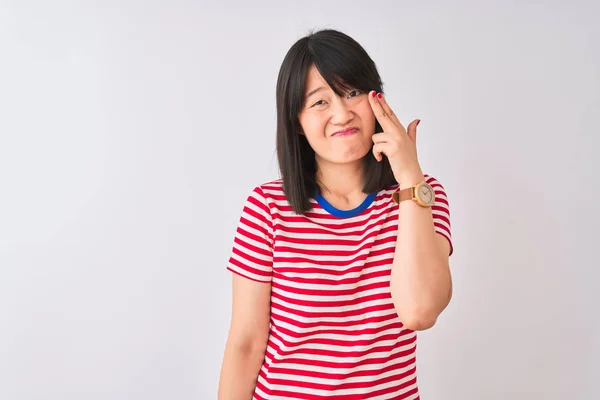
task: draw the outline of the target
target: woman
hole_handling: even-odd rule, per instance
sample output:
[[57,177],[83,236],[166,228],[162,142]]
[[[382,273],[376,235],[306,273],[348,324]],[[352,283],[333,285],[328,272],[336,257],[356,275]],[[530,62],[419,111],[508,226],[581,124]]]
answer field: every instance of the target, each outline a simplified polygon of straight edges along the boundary
[[277,154],[282,178],[256,187],[248,197],[240,219],[228,267],[233,274],[232,319],[221,372],[218,399],[419,399],[416,377],[416,331],[430,328],[450,301],[452,289],[448,258],[452,251],[448,202],[443,188],[432,176],[424,175],[417,160],[416,141],[417,119],[404,128],[382,94],[382,84],[374,62],[357,42],[339,31],[322,30],[296,41],[282,63],[277,84]]

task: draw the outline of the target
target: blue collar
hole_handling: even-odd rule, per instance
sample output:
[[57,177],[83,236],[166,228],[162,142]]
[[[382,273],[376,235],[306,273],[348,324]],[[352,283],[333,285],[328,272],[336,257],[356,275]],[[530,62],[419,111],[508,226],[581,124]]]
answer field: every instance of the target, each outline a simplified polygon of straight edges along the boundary
[[360,205],[353,209],[349,210],[341,210],[337,208],[332,205],[321,195],[318,189],[315,198],[315,199],[322,208],[329,213],[337,217],[342,218],[348,218],[356,216],[362,213],[366,209],[370,206],[376,197],[376,194],[369,194]]

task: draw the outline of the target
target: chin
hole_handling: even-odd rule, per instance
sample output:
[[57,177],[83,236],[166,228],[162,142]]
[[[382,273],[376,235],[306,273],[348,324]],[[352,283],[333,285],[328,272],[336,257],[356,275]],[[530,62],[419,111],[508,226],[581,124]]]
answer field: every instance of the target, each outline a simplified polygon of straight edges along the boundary
[[330,160],[332,161],[332,162],[340,164],[348,164],[357,162],[362,160],[365,156],[365,155],[369,153],[370,149],[367,149],[367,151],[363,151],[352,154],[349,154],[341,155]]

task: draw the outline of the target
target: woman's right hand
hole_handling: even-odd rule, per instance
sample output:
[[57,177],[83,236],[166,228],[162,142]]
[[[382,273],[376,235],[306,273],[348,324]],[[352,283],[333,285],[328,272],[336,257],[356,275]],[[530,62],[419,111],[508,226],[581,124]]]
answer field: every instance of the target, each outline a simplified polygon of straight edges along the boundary
[[232,310],[231,321],[221,371],[218,394],[218,400],[225,400],[252,399],[260,369],[263,363],[269,335],[271,284],[251,280],[232,272]]

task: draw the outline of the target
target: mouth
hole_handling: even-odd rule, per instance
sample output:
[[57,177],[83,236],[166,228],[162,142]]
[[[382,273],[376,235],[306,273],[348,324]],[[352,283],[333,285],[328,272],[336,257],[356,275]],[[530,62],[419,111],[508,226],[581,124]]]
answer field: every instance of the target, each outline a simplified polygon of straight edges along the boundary
[[357,132],[358,130],[358,128],[353,127],[344,130],[335,132],[332,136],[336,137],[340,136],[349,136]]

